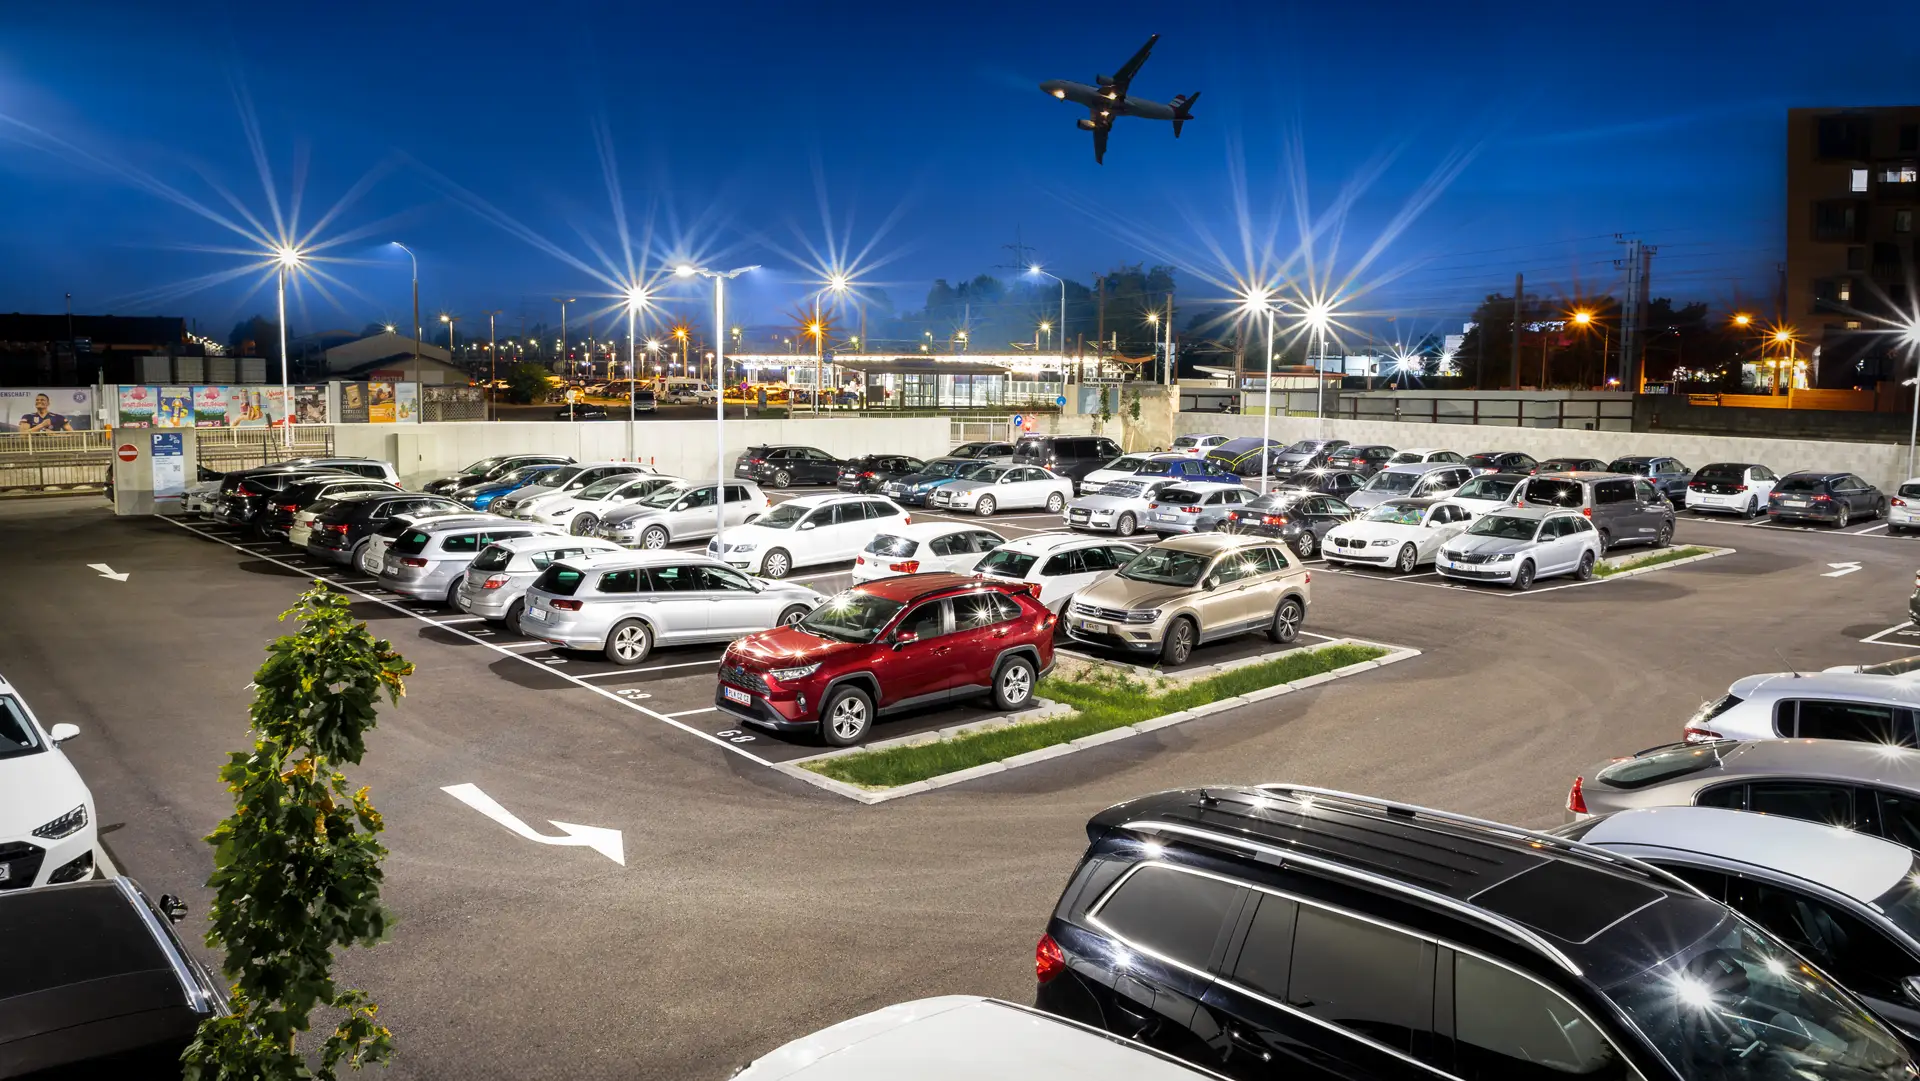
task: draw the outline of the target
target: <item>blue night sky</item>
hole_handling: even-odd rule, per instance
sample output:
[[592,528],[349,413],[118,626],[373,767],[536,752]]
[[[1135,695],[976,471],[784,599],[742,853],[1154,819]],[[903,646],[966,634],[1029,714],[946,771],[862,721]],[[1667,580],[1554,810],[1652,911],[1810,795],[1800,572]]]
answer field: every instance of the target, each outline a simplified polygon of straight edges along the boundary
[[[1299,243],[1295,193],[1320,223],[1313,273],[1369,290],[1354,306],[1450,329],[1484,292],[1509,290],[1516,269],[1548,293],[1611,287],[1616,231],[1655,243],[1654,294],[1715,301],[1768,295],[1782,255],[1783,128],[1788,105],[1910,104],[1920,97],[1920,5],[1861,0],[1816,34],[1805,5],[1313,4],[511,4],[15,4],[0,52],[0,310],[58,311],[71,290],[76,311],[187,315],[221,338],[236,319],[273,305],[261,276],[191,287],[248,259],[205,249],[257,247],[150,189],[157,183],[234,218],[219,188],[271,221],[234,88],[249,96],[284,209],[297,186],[303,227],[362,185],[325,230],[329,294],[303,284],[290,322],[295,332],[409,318],[406,258],[381,242],[400,238],[420,253],[424,315],[503,308],[505,325],[552,316],[551,295],[611,296],[628,267],[610,203],[602,130],[636,247],[653,235],[647,268],[689,251],[715,266],[766,263],[738,292],[741,317],[771,322],[807,292],[829,232],[870,250],[859,278],[912,310],[933,278],[964,279],[1010,262],[1015,230],[1051,270],[1082,280],[1121,261],[1175,262],[1190,300],[1222,296],[1236,274],[1277,269]],[[1181,141],[1155,122],[1121,119],[1101,168],[1071,105],[1045,97],[1035,83],[1114,70],[1154,31],[1164,35],[1132,92],[1156,100],[1203,91]]]

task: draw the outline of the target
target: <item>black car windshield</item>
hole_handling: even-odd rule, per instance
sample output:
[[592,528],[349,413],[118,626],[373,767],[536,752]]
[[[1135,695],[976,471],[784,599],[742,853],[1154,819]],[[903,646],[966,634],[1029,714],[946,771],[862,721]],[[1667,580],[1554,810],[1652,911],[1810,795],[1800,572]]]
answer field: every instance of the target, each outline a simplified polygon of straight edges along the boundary
[[1534,479],[1528,483],[1524,496],[1525,502],[1565,508],[1578,508],[1584,505],[1584,489],[1579,481],[1548,479]]
[[1307,498],[1307,493],[1295,490],[1284,490],[1260,496],[1247,503],[1240,510],[1261,512],[1284,511],[1290,509]]
[[1000,548],[991,552],[976,565],[975,570],[980,573],[1015,579],[1024,579],[1037,560],[1036,555]]
[[1897,493],[1901,497],[1909,499],[1920,498],[1920,483],[1904,483],[1899,486]]
[[1678,1076],[1695,1081],[1768,1081],[1786,1079],[1910,1079],[1908,1054],[1897,1038],[1820,974],[1767,933],[1731,913],[1707,935],[1664,962],[1606,989],[1605,993],[1629,1015]]
[[1172,474],[1173,464],[1184,459],[1162,459],[1160,460],[1144,460],[1134,470],[1136,474],[1148,476],[1166,476]]
[[900,602],[853,590],[836,595],[818,606],[796,626],[803,631],[827,639],[861,643],[872,642],[904,605]]
[[1643,476],[1650,475],[1652,462],[1644,460],[1618,459],[1610,463],[1608,467],[1609,472]]
[[1920,880],[1915,879],[1920,873],[1920,856],[1917,856],[1913,867],[1905,874],[1884,894],[1874,900],[1873,904],[1896,926],[1911,938],[1920,939]]
[[1369,510],[1363,518],[1367,521],[1410,526],[1420,526],[1425,513],[1425,508],[1414,505],[1389,502],[1377,505]]
[[529,466],[513,470],[501,478],[501,483],[523,485],[528,483],[540,476],[543,472],[554,471],[556,467],[550,466]]
[[1599,771],[1595,778],[1613,788],[1632,790],[1678,778],[1715,766],[1734,745],[1725,741],[1715,744],[1680,744],[1653,750],[1610,764]]
[[1118,572],[1119,577],[1131,580],[1190,587],[1199,582],[1209,563],[1209,556],[1205,554],[1167,549],[1149,548],[1139,553]]
[[1476,520],[1466,531],[1468,535],[1492,537],[1515,540],[1532,540],[1539,523],[1533,519],[1501,514],[1487,514]]
[[918,542],[910,538],[882,534],[875,537],[864,550],[868,554],[899,558],[911,556],[917,549]]
[[40,752],[44,749],[33,724],[27,720],[24,710],[13,696],[0,695],[0,759],[17,757]]
[[999,468],[989,461],[971,461],[960,464],[953,475],[960,479],[975,479],[987,470]]
[[963,467],[976,464],[973,460],[940,459],[926,463],[919,472],[919,476],[932,477],[955,477]]
[[1288,454],[1301,453],[1312,453],[1318,451],[1323,444],[1321,440],[1302,440],[1290,445],[1279,452]]
[[774,507],[771,511],[753,521],[753,526],[781,529],[789,529],[804,517],[812,507],[798,506],[792,502],[786,502]]
[[1826,477],[1815,475],[1790,475],[1777,482],[1773,490],[1776,493],[1816,493],[1826,490]]
[[1454,498],[1506,500],[1511,494],[1521,478],[1494,474],[1477,477],[1469,481],[1454,493]]
[[1412,492],[1424,474],[1411,472],[1396,472],[1388,470],[1377,474],[1364,487],[1369,491],[1395,493]]
[[486,474],[500,464],[501,459],[494,458],[480,460],[461,471],[461,475],[476,476]]
[[1129,455],[1116,458],[1101,468],[1119,471],[1135,472],[1150,471],[1145,468],[1151,464],[1149,459],[1144,456],[1136,455]]
[[966,479],[986,483],[995,482],[1008,471],[1005,467],[988,465],[966,475]]

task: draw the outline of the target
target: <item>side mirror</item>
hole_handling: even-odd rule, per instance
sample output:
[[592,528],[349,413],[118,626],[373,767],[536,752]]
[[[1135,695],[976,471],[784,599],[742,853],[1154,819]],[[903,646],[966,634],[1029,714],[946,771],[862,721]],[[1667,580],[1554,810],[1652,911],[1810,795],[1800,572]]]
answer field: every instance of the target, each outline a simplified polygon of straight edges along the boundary
[[801,531],[812,530],[816,528],[816,523],[810,520],[801,523],[798,527]]
[[918,633],[910,631],[902,631],[896,633],[893,640],[893,647],[896,651],[910,644],[919,640]]
[[77,737],[80,733],[79,727],[70,723],[57,723],[49,731],[49,737],[52,743],[57,745]]
[[157,906],[170,923],[180,923],[188,913],[188,906],[184,901],[172,894],[162,894],[158,900]]
[[1218,577],[1209,575],[1202,581],[1202,589],[1205,591],[1213,591],[1218,587],[1219,583]]
[[1899,985],[1902,994],[1910,1004],[1920,1006],[1920,976],[1910,976],[1902,979]]

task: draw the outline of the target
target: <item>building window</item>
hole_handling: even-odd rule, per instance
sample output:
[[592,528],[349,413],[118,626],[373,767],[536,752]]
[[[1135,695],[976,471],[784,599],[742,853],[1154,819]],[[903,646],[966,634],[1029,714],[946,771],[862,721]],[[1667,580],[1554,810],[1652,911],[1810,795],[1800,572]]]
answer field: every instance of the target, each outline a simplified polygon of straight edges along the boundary
[[1853,168],[1851,172],[1851,182],[1850,191],[1858,193],[1868,191],[1869,170],[1864,168]]
[[1912,231],[1913,213],[1909,208],[1894,211],[1894,230],[1899,233],[1908,233]]
[[[1881,183],[1906,184],[1920,182],[1920,165],[1910,162],[1886,167],[1881,174]],[[1865,189],[1856,187],[1857,192]],[[1856,169],[1856,173],[1862,172]]]
[[1845,329],[1852,330],[1858,330],[1862,328],[1862,322],[1855,320],[1849,320],[1844,323]]
[[1859,212],[1856,201],[1835,199],[1819,202],[1814,209],[1814,240],[1821,242],[1847,242],[1865,239],[1858,235]]
[[1870,117],[1859,114],[1837,114],[1819,117],[1816,136],[1816,153],[1822,159],[1861,160],[1868,158],[1871,139]]
[[1836,293],[1838,301],[1845,303],[1850,303],[1851,299],[1851,281],[1843,279],[1838,283]]

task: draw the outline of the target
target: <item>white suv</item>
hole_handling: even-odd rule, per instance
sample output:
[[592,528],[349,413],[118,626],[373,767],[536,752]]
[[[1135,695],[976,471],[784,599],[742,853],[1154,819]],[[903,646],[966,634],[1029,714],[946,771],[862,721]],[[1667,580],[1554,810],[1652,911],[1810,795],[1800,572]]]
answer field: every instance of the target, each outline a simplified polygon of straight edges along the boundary
[[94,802],[89,790],[58,745],[80,734],[78,727],[66,722],[44,729],[4,677],[0,679],[0,891],[86,879],[94,875],[97,837]]
[[1012,541],[991,551],[975,566],[975,573],[989,578],[1032,583],[1037,587],[1036,598],[1058,615],[1075,593],[1115,573],[1143,549],[1139,545],[1072,533],[1040,533]]
[[1908,676],[1836,672],[1804,673],[1786,672],[1753,675],[1733,682],[1727,694],[1703,704],[1685,724],[1682,736],[1687,743],[1726,739],[1809,738],[1844,739],[1896,745],[1916,746],[1916,714],[1920,712],[1920,683]]
[[748,524],[730,528],[708,543],[707,554],[740,570],[769,579],[783,579],[797,567],[854,560],[877,533],[896,531],[913,523],[909,512],[884,497],[860,494],[835,494],[800,497],[782,503]]

